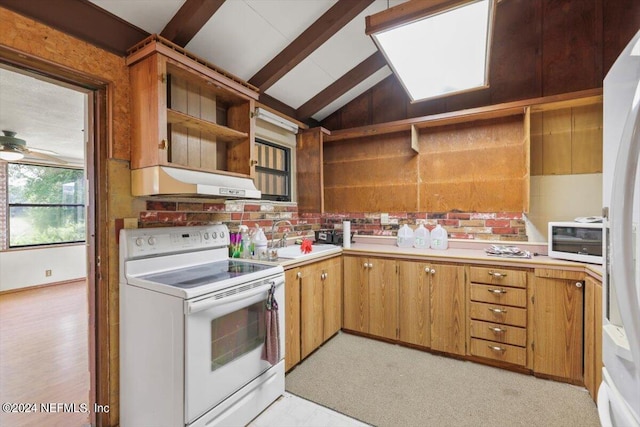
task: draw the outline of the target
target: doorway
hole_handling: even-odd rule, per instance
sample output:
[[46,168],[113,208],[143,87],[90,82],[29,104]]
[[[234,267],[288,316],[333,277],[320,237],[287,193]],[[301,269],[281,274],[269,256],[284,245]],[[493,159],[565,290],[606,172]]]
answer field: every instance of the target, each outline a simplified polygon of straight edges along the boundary
[[39,425],[52,424],[82,426],[94,423],[93,405],[96,400],[95,349],[95,268],[97,256],[95,242],[96,231],[95,186],[96,177],[94,137],[96,92],[90,88],[82,87],[22,68],[0,63],[0,130],[7,130],[0,137],[0,221],[0,401],[14,405],[0,414],[0,425]]

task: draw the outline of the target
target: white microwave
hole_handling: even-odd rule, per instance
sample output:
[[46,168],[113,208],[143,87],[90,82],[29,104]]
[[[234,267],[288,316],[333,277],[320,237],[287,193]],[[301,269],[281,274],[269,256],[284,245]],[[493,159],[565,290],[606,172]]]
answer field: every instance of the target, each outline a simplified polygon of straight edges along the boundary
[[603,223],[557,222],[548,222],[548,257],[595,264],[602,264],[603,260],[602,254],[603,248]]

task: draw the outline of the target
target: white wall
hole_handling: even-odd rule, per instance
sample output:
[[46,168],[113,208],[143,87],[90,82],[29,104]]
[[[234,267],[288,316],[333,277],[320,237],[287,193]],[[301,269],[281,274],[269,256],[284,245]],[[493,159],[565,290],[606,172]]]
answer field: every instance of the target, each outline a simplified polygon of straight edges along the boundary
[[589,216],[602,216],[602,174],[577,174],[575,175],[556,175],[530,176],[530,211],[528,215],[526,224],[528,240],[532,242],[546,242],[548,232],[547,223],[551,221],[573,221],[576,217]]
[[[38,285],[84,278],[87,276],[87,263],[86,244],[38,248],[33,248],[21,250],[13,250],[0,252],[0,291],[23,288]],[[45,270],[51,270],[51,276],[46,277]]]

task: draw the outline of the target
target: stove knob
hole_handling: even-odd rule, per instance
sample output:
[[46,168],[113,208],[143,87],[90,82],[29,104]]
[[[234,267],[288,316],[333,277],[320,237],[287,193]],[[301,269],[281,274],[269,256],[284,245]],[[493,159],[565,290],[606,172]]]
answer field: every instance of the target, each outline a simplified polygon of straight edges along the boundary
[[212,239],[216,239],[217,238],[217,234],[215,231],[211,233]]
[[225,233],[224,232],[220,232],[220,238],[224,238]]
[[140,246],[139,247],[143,245],[144,243],[144,239],[140,237],[138,237],[135,241],[136,246]]
[[153,237],[149,237],[148,240],[149,246],[150,244],[152,246],[156,244],[157,240],[156,238],[152,236]]
[[203,236],[204,238],[204,240],[208,240],[209,238],[209,233],[207,232],[205,232]]

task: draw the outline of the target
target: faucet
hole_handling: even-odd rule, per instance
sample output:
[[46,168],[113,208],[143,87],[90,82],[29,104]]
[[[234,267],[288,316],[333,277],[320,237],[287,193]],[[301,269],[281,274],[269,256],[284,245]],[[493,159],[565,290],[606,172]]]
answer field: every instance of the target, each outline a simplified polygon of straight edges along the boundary
[[278,241],[277,246],[274,242],[274,236],[278,229],[278,225],[282,223],[286,223],[291,231],[294,231],[294,228],[290,221],[286,220],[279,220],[274,222],[271,231],[271,248],[282,247],[286,246],[287,231],[285,231],[282,236]]

